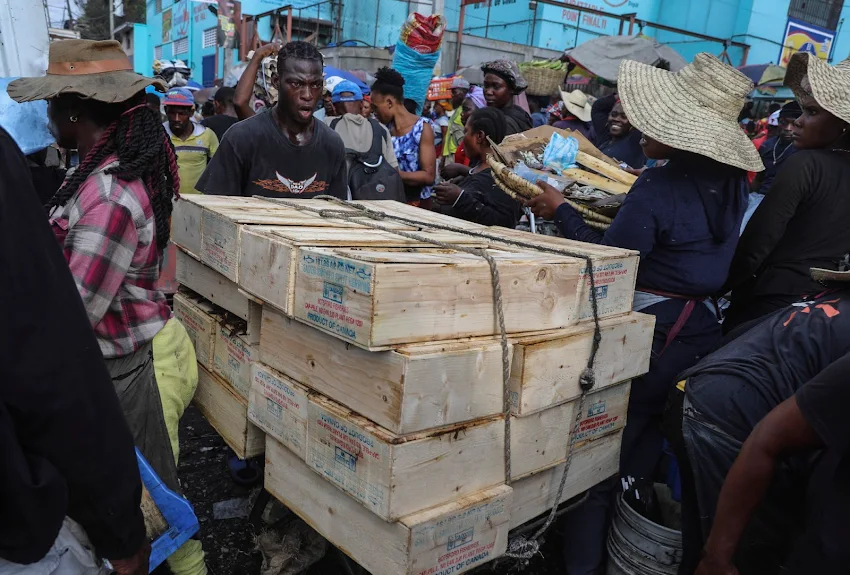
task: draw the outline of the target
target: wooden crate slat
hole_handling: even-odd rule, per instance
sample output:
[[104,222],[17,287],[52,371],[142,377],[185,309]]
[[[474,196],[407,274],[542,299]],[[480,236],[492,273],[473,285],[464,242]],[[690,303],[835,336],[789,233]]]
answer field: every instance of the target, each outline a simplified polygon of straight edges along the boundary
[[276,440],[269,438],[266,455],[265,488],[318,532],[373,575],[435,575],[441,572],[462,573],[502,555],[506,549],[512,489],[503,485],[482,491],[425,511],[407,516],[394,523],[385,521],[325,481],[317,480],[312,470]]
[[225,382],[202,366],[198,365],[199,381],[193,401],[207,420],[241,460],[264,453],[265,445],[265,433],[247,420],[248,402]]

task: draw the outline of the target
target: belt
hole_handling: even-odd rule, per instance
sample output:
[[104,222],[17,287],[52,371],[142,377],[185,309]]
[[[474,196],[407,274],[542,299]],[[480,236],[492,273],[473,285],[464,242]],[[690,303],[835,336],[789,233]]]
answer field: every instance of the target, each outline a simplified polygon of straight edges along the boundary
[[691,296],[640,287],[636,287],[636,290],[671,299],[682,300],[686,302],[676,321],[669,331],[666,338],[664,346],[657,356],[661,356],[677,337],[687,322],[691,315],[697,304],[707,299],[712,299],[718,319],[720,318],[720,311],[715,298],[712,296]]

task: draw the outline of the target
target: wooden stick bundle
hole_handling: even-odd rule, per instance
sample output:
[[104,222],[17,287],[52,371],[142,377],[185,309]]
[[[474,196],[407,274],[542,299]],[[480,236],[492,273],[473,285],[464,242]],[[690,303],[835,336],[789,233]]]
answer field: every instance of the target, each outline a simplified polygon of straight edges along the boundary
[[592,170],[616,182],[630,186],[634,184],[637,179],[637,177],[623,170],[616,166],[611,165],[580,150],[577,154],[577,162],[583,166]]

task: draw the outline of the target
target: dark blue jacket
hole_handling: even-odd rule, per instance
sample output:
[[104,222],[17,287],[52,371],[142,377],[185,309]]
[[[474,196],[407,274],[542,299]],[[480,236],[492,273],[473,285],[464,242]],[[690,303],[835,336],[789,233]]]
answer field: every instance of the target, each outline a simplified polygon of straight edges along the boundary
[[632,187],[609,229],[603,234],[587,226],[575,210],[565,203],[558,208],[555,220],[565,238],[637,250],[641,257],[637,280],[637,287],[685,295],[704,296],[716,293],[724,284],[737,243],[740,226],[747,203],[748,188],[744,172],[700,156],[689,155],[684,158],[670,161],[666,166],[647,169]]

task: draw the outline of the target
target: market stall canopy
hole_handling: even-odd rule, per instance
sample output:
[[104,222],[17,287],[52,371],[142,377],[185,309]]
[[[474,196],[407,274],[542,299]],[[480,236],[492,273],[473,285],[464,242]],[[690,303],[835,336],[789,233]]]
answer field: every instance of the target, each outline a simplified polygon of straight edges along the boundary
[[668,46],[658,43],[655,39],[642,36],[602,36],[583,43],[576,47],[565,51],[566,56],[595,75],[610,82],[616,82],[621,60],[631,60],[650,65],[657,65],[664,64],[665,69],[675,72],[686,66],[687,62],[678,52]]
[[325,64],[324,71],[325,78],[329,78],[335,76],[354,82],[361,90],[365,94],[370,94],[370,88],[368,85],[355,75],[348,71],[339,69]]
[[751,79],[757,88],[770,84],[774,84],[774,88],[782,85],[786,72],[786,68],[773,64],[759,64],[757,65],[748,65],[739,67],[738,70]]

